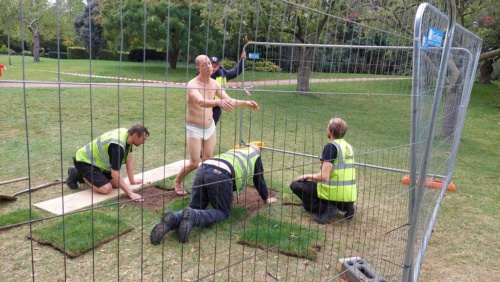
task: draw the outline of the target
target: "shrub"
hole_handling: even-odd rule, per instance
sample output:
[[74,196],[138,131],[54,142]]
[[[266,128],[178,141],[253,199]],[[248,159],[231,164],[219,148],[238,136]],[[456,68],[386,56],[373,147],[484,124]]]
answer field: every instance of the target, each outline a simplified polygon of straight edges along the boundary
[[48,57],[50,58],[57,59],[61,58],[59,59],[67,59],[68,57],[67,53],[63,52],[50,51],[49,53],[48,51]]
[[[120,53],[119,51],[113,51],[105,50],[101,50],[100,52],[99,59],[101,60],[120,61]],[[122,57],[121,60],[124,61],[128,61],[129,52],[121,52],[122,53]]]
[[[68,47],[67,50],[67,58],[72,59],[87,59],[89,58],[89,54],[87,52],[85,48],[81,47]],[[49,56],[50,58],[50,53],[52,52],[49,52]]]
[[221,66],[222,66],[227,69],[232,69],[236,67],[237,63],[237,62],[232,60],[226,59],[222,59],[224,60],[220,61]]
[[[5,44],[0,48],[0,54],[5,54],[6,56],[9,52],[9,50]],[[10,54],[14,54],[15,52],[14,50],[10,49]]]
[[245,70],[253,70],[259,72],[281,72],[281,68],[273,63],[273,62],[265,60],[255,61],[247,60],[245,63]]
[[[164,52],[159,52],[155,50],[151,49],[146,49],[145,52],[145,60],[148,61],[165,61],[166,57],[166,53]],[[128,57],[129,61],[134,62],[143,62],[144,53],[144,49],[135,49],[131,50]]]

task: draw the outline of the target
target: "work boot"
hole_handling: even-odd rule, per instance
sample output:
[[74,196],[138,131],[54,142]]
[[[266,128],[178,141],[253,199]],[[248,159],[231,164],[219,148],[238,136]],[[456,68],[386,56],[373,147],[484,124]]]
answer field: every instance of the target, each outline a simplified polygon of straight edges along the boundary
[[185,207],[183,211],[182,216],[182,220],[179,226],[178,230],[179,240],[182,244],[188,242],[190,233],[194,225],[195,217],[195,212],[192,208],[188,207]]
[[178,227],[179,224],[174,212],[169,211],[164,213],[161,220],[152,230],[150,236],[150,240],[151,244],[155,245],[160,244],[160,243],[165,235],[170,231]]
[[354,205],[352,205],[345,214],[345,216],[344,217],[349,220],[351,220],[353,217],[355,213],[355,210]]
[[329,205],[323,213],[319,214],[313,218],[313,222],[314,221],[319,224],[326,224],[329,218],[333,217],[341,212],[340,211],[336,206]]
[[78,189],[78,182],[81,177],[78,172],[76,168],[74,166],[70,166],[68,169],[68,177],[66,180],[66,185],[71,189]]

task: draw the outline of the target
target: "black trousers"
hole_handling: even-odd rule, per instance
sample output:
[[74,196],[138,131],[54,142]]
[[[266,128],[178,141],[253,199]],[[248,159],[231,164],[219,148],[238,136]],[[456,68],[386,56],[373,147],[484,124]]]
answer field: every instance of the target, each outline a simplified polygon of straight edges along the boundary
[[290,185],[292,192],[299,197],[302,201],[304,208],[308,211],[317,214],[321,214],[326,211],[327,207],[330,205],[337,207],[340,211],[345,212],[345,217],[351,217],[355,214],[354,206],[354,202],[343,202],[331,201],[323,199],[318,198],[317,187],[317,182],[311,181],[293,181]]

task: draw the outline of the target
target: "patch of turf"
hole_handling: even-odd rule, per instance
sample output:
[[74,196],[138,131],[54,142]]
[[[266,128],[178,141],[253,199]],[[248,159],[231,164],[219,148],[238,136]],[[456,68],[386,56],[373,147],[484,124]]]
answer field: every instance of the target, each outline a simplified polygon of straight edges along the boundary
[[79,256],[110,241],[120,235],[129,232],[133,230],[121,216],[120,218],[97,211],[87,211],[64,217],[64,223],[62,218],[57,218],[48,223],[44,222],[41,226],[34,227],[32,237],[27,237],[43,245],[49,245],[72,258]]
[[299,225],[281,221],[277,219],[271,218],[258,214],[250,219],[249,223],[246,226],[245,232],[239,236],[242,239],[238,241],[239,244],[251,246],[265,250],[270,249],[291,256],[315,260],[320,247],[318,243],[324,240],[323,235],[317,232],[314,232]]
[[6,230],[14,227],[16,226],[9,227],[9,225],[11,225],[24,222],[29,222],[27,221],[38,219],[42,217],[42,215],[38,213],[34,210],[31,210],[31,218],[30,215],[30,209],[19,209],[2,215],[0,218],[0,230]]

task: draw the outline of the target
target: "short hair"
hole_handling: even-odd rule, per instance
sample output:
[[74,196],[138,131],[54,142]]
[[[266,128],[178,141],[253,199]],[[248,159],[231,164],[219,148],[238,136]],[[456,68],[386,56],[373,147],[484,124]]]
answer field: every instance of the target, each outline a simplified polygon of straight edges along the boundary
[[251,144],[250,146],[259,156],[261,153],[261,148],[255,145]]
[[209,59],[207,55],[205,55],[201,54],[203,55],[198,55],[195,59],[195,65],[198,66],[201,64],[202,60],[202,58]]
[[149,132],[147,128],[145,126],[141,125],[133,125],[128,131],[128,135],[130,136],[136,133],[140,136],[144,136],[145,135],[149,136]]
[[332,118],[329,123],[328,126],[329,132],[330,130],[331,135],[337,139],[339,139],[343,138],[346,133],[348,128],[347,124],[343,119],[339,118]]

